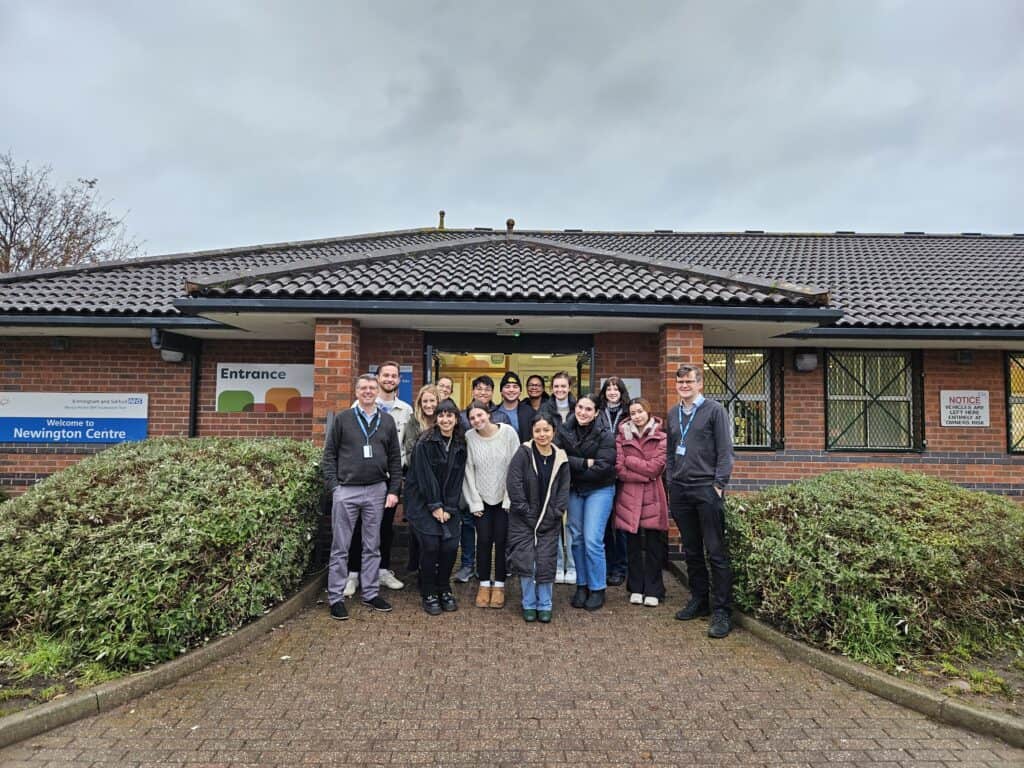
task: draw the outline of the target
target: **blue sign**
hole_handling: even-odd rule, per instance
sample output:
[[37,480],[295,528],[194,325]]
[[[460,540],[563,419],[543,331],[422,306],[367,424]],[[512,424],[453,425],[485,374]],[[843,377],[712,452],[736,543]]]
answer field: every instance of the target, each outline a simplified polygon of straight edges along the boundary
[[148,396],[144,394],[102,393],[42,393],[0,392],[0,442],[31,443],[115,443],[144,440],[148,433]]

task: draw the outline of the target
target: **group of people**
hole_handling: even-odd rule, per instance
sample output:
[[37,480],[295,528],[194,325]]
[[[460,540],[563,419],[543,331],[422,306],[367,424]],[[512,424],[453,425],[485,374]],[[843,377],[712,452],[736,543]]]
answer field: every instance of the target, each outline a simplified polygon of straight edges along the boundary
[[[605,604],[607,587],[625,582],[630,604],[656,607],[666,598],[663,579],[670,514],[680,530],[692,596],[675,617],[683,621],[710,615],[708,635],[723,638],[730,632],[732,574],[724,532],[723,496],[733,467],[732,426],[722,404],[704,398],[702,368],[683,364],[674,376],[679,400],[664,420],[652,414],[648,400],[630,397],[620,377],[607,377],[597,395],[572,398],[569,373],[555,374],[549,395],[540,376],[529,377],[525,390],[516,372],[506,372],[499,383],[500,403],[493,404],[494,380],[481,375],[472,382],[472,401],[462,410],[452,399],[452,380],[445,377],[420,389],[411,407],[397,398],[399,365],[390,361],[356,380],[356,404],[335,416],[324,443],[323,476],[332,497],[333,540],[327,580],[331,617],[347,619],[346,599],[360,589],[363,604],[379,612],[392,610],[378,588],[402,588],[389,563],[394,511],[404,486],[404,513],[411,532],[409,570],[418,572],[422,609],[433,616],[459,608],[450,583],[459,550],[463,555],[454,579],[467,583],[475,573],[480,582],[474,605],[481,608],[504,608],[506,579],[518,577],[525,622],[551,622],[554,583],[575,584],[571,606],[595,612]],[[361,524],[361,543],[354,539]]]

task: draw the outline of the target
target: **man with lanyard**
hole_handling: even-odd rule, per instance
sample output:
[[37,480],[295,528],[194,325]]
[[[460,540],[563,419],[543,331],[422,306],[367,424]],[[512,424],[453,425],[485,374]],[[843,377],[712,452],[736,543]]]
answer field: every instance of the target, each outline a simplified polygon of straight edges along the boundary
[[507,371],[501,379],[500,390],[502,401],[495,413],[501,412],[509,423],[517,432],[522,444],[532,439],[532,419],[535,414],[534,410],[527,400],[520,401],[520,395],[522,390],[520,378],[514,371]]
[[[380,364],[377,371],[379,390],[376,400],[377,407],[394,420],[401,444],[405,428],[413,412],[412,407],[396,396],[400,380],[400,372],[399,363],[392,361],[387,361]],[[380,551],[380,562],[379,581],[382,586],[394,590],[401,590],[405,584],[396,577],[390,565],[397,500],[395,504],[384,509],[379,531]],[[345,597],[354,595],[359,585],[359,575],[361,571],[361,543],[362,525],[357,523],[349,555],[348,564],[349,574],[345,589]],[[407,458],[402,454],[403,467]]]
[[378,383],[373,374],[362,374],[356,381],[357,404],[335,416],[327,435],[321,465],[325,485],[332,496],[332,544],[328,570],[328,593],[331,617],[342,621],[349,617],[344,601],[348,570],[348,555],[357,521],[362,521],[364,534],[361,545],[361,594],[363,604],[376,611],[388,612],[392,606],[379,595],[378,573],[380,566],[379,530],[384,508],[397,506],[401,479],[401,452],[397,429],[393,418],[377,407]]
[[667,476],[669,481],[670,511],[681,535],[691,594],[689,603],[676,614],[676,619],[684,621],[711,614],[708,636],[722,639],[731,631],[731,606],[732,572],[724,529],[724,491],[729,481],[733,464],[732,428],[728,414],[721,404],[703,397],[703,372],[700,366],[684,365],[677,370],[675,380],[680,403],[669,411],[667,422]]

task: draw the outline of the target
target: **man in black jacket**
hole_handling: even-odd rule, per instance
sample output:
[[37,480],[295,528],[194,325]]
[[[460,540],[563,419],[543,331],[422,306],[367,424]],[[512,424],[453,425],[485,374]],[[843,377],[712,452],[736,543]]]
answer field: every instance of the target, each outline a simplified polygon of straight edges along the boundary
[[331,617],[340,620],[348,619],[348,614],[344,602],[344,590],[348,573],[347,557],[356,521],[362,519],[362,556],[360,582],[363,604],[377,611],[388,612],[392,606],[379,595],[380,525],[385,507],[396,507],[401,483],[401,450],[395,419],[377,407],[378,385],[375,375],[363,374],[356,380],[357,405],[336,415],[327,435],[321,466],[326,488],[332,493],[332,545],[328,571],[328,593]]
[[507,371],[501,379],[500,390],[502,401],[494,413],[501,413],[512,427],[516,429],[522,444],[532,439],[531,423],[535,412],[528,400],[520,400],[522,385],[518,374],[513,371]]
[[[708,634],[715,639],[725,637],[731,631],[731,606],[732,572],[724,529],[724,491],[729,481],[733,464],[732,426],[727,412],[721,404],[703,397],[703,372],[700,366],[682,365],[674,377],[681,403],[669,410],[667,421],[667,475],[669,482],[670,511],[680,531],[691,592],[690,602],[675,615],[678,620],[689,620],[712,613]],[[708,564],[711,572],[711,582],[709,586]]]

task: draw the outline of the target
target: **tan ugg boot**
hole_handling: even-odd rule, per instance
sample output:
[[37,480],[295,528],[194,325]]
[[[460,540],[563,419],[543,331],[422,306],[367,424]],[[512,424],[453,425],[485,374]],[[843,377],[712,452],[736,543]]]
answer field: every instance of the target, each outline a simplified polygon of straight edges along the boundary
[[481,608],[487,608],[491,606],[492,594],[492,587],[488,586],[480,586],[476,597],[475,606]]
[[500,609],[504,607],[505,603],[505,598],[504,587],[492,587],[490,595],[490,607]]

